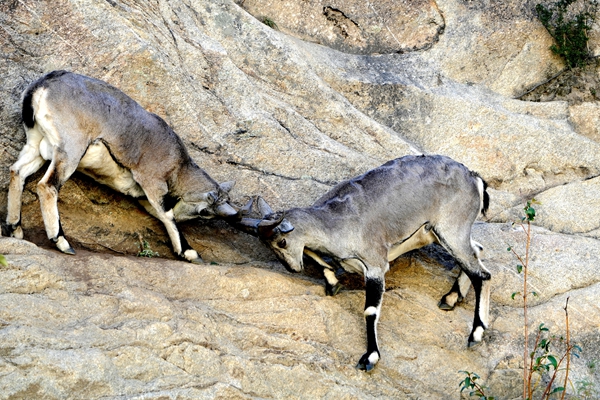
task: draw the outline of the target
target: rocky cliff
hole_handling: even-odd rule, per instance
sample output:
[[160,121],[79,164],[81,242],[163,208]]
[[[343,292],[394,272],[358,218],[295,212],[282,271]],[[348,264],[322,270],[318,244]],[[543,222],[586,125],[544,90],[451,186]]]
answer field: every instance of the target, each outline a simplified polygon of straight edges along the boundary
[[[64,229],[78,254],[70,257],[56,252],[45,237],[35,187],[43,171],[31,177],[24,193],[23,222],[26,241],[0,237],[0,254],[5,254],[9,265],[0,269],[0,398],[145,398],[459,398],[460,369],[479,373],[497,398],[519,398],[522,369],[522,307],[511,295],[523,289],[509,245],[523,251],[523,233],[510,222],[519,219],[526,198],[539,199],[529,281],[539,296],[533,297],[529,318],[532,331],[543,322],[557,335],[565,335],[564,303],[569,298],[571,340],[581,346],[581,355],[571,365],[569,394],[577,393],[577,384],[589,382],[598,394],[600,374],[594,363],[600,360],[600,217],[600,103],[588,94],[546,102],[528,102],[518,98],[566,67],[549,49],[552,39],[534,15],[535,2],[476,2],[459,0],[382,2],[333,1],[161,0],[54,1],[12,0],[0,2],[0,90],[0,216],[4,220],[9,171],[26,139],[20,124],[20,94],[30,81],[53,69],[67,69],[108,81],[163,118],[180,134],[195,161],[219,181],[237,180],[232,196],[241,204],[248,195],[262,194],[275,209],[308,205],[336,183],[404,154],[437,153],[448,155],[476,170],[489,182],[492,201],[488,217],[476,224],[473,236],[486,247],[484,262],[493,274],[491,325],[481,347],[466,349],[473,308],[472,294],[451,313],[438,310],[437,302],[457,274],[450,256],[434,245],[394,261],[388,276],[379,333],[383,358],[371,375],[353,369],[366,342],[362,314],[364,296],[359,278],[343,276],[347,290],[327,298],[317,269],[290,276],[258,241],[219,222],[187,222],[183,231],[208,264],[201,266],[174,261],[164,227],[130,199],[77,174],[61,188],[59,204]],[[142,238],[160,257],[136,258]],[[593,26],[589,50],[600,55],[600,28]]]

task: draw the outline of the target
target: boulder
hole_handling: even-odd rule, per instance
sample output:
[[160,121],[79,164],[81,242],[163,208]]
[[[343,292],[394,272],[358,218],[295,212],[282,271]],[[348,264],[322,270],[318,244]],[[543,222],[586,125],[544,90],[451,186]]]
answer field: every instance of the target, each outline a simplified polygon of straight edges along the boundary
[[[370,376],[353,367],[364,351],[366,341],[362,311],[364,296],[361,290],[344,290],[335,297],[325,297],[322,281],[306,275],[290,275],[277,263],[251,262],[239,265],[226,264],[199,266],[172,260],[111,256],[81,251],[76,257],[41,249],[23,241],[4,237],[0,241],[0,253],[7,254],[8,267],[0,267],[0,398],[177,398],[188,399],[226,397],[243,398],[272,397],[322,398],[326,397],[443,398],[463,380],[462,369],[479,373],[494,393],[504,393],[508,399],[518,397],[522,362],[517,361],[522,343],[523,316],[520,300],[511,298],[511,292],[522,290],[521,279],[511,266],[516,262],[506,249],[489,248],[484,261],[495,276],[490,328],[481,347],[467,350],[466,343],[472,321],[474,300],[471,294],[453,312],[437,309],[437,301],[449,288],[456,273],[435,246],[405,255],[393,264],[388,276],[379,330],[382,359]],[[566,235],[535,229],[536,246],[530,271],[531,287],[540,293],[529,307],[529,325],[532,332],[543,322],[554,335],[565,335],[564,305],[568,296],[571,341],[582,347],[580,358],[573,360],[570,373],[573,383],[596,379],[587,363],[600,357],[597,325],[600,315],[595,304],[600,292],[599,278],[584,266],[600,261],[596,239],[582,244]],[[473,234],[481,242],[514,241],[515,246],[522,242],[522,233],[504,224],[477,224]],[[568,281],[555,279],[556,274],[568,270]],[[552,352],[563,351],[560,345]]]

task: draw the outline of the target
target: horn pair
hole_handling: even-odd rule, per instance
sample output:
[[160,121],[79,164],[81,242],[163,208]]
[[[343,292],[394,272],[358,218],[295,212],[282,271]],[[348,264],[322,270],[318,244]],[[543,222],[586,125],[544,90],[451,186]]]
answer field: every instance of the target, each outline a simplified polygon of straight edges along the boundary
[[247,233],[257,237],[267,239],[271,237],[276,233],[276,229],[282,222],[285,216],[284,212],[273,213],[271,208],[262,197],[257,196],[257,207],[262,219],[245,217],[251,213],[254,200],[252,197],[247,204],[240,209],[241,219],[234,223],[233,226]]

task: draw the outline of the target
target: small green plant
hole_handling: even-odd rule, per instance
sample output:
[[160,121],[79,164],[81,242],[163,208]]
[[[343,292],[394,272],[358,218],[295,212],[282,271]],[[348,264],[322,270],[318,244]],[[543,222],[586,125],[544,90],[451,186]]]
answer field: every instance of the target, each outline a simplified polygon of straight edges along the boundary
[[5,266],[9,265],[8,264],[5,257],[3,256],[5,255],[0,254],[0,265]]
[[269,27],[277,30],[278,28],[277,24],[270,18],[266,16],[264,16],[263,18],[262,16],[261,22],[263,23]]
[[[524,353],[523,358],[524,362],[523,381],[523,399],[529,399],[528,393],[530,385],[530,374],[528,362],[528,340],[529,336],[528,327],[527,302],[528,296],[528,287],[527,282],[530,253],[531,239],[532,241],[531,222],[535,221],[536,212],[532,205],[536,202],[535,198],[526,202],[524,209],[525,216],[521,219],[520,225],[524,232],[526,237],[525,255],[521,257],[510,245],[507,250],[512,252],[520,263],[516,267],[518,274],[523,273],[523,292],[521,294],[523,299],[524,321]],[[518,292],[514,292],[511,297],[514,299]]]
[[[523,384],[523,400],[531,400],[534,392],[539,388],[542,383],[546,384],[541,399],[549,399],[551,395],[560,393],[564,399],[566,392],[570,367],[570,360],[572,356],[578,357],[581,350],[579,346],[571,344],[570,339],[568,308],[568,297],[564,308],[566,324],[566,338],[561,337],[549,336],[549,329],[542,323],[538,327],[533,351],[529,352],[528,311],[527,300],[530,286],[527,281],[531,246],[533,236],[531,223],[535,221],[536,215],[534,204],[540,203],[533,199],[528,201],[523,209],[524,215],[518,223],[525,234],[525,255],[518,254],[513,247],[509,246],[507,250],[513,253],[519,262],[516,267],[517,272],[523,275],[523,292],[513,292],[512,299],[518,294],[523,298],[524,321]],[[481,399],[493,399],[493,397],[486,395],[484,389],[488,389],[483,384],[478,382],[480,378],[477,374],[465,371],[459,371],[467,375],[465,379],[460,382],[461,392],[467,389],[471,389],[470,396],[476,395]],[[563,356],[552,355],[552,346],[556,347],[556,342],[560,343],[564,349]],[[558,371],[565,371],[564,380],[561,387],[556,382]],[[581,388],[582,392],[589,389],[585,383]],[[561,366],[564,361],[567,365],[561,370]],[[533,296],[537,296],[538,292],[532,291]]]
[[542,4],[536,4],[536,11],[539,19],[543,25],[554,39],[555,43],[550,48],[552,52],[564,58],[567,65],[570,69],[584,65],[590,57],[590,54],[587,46],[588,42],[588,33],[591,29],[597,8],[597,0],[589,0],[584,2],[585,8],[578,13],[573,11],[569,13],[569,7],[578,0],[561,0],[547,7]]
[[[534,391],[540,385],[544,374],[551,374],[550,378],[542,395],[541,399],[549,398],[552,394],[561,393],[561,399],[565,397],[570,365],[570,360],[571,356],[579,357],[580,346],[570,344],[570,336],[568,316],[568,302],[568,297],[564,308],[566,321],[566,338],[553,336],[548,337],[549,329],[545,327],[543,323],[539,325],[533,352],[531,351],[529,365],[531,366],[527,382],[528,391],[527,398],[531,399]],[[557,341],[566,347],[562,357],[559,358],[551,353],[551,345]],[[562,386],[554,386],[561,364],[566,360],[565,375]],[[533,375],[534,371],[538,376],[537,382],[533,382]]]
[[476,373],[465,371],[458,371],[467,375],[466,376],[465,379],[458,384],[461,388],[461,393],[465,390],[470,390],[469,395],[472,396],[476,396],[482,400],[492,400],[496,399],[492,396],[487,396],[484,391],[488,388],[484,385],[477,382],[481,379]]
[[159,256],[159,252],[154,252],[150,247],[149,243],[145,240],[141,240],[140,243],[141,250],[138,254],[138,257],[146,257],[150,258]]
[[[575,383],[576,396],[573,397],[574,400],[596,400],[600,398],[600,389],[593,382],[586,378],[582,380]],[[595,372],[597,365],[597,360],[590,360],[587,365],[589,372],[593,374]]]

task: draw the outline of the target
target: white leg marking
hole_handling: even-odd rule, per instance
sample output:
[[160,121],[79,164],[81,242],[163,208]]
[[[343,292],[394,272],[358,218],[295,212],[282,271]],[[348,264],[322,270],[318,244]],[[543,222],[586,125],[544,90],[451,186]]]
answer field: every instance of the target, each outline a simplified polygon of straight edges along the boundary
[[60,236],[57,241],[56,244],[57,247],[60,251],[65,252],[69,252],[71,251],[71,247],[67,240],[62,236]]
[[336,277],[334,271],[331,270],[327,268],[324,268],[324,271],[323,271],[325,278],[330,285],[333,286],[337,285],[339,282]]
[[483,335],[484,331],[484,328],[480,327],[477,327],[473,333],[473,341],[476,342],[481,342],[482,340]]
[[462,271],[460,272],[458,279],[457,277],[460,294],[463,298],[466,297],[471,285],[471,283],[470,279],[467,274]]
[[156,212],[156,217],[164,224],[172,244],[173,249],[174,253],[181,257],[182,253],[182,248],[180,240],[179,232],[175,223],[174,218],[173,210],[169,210],[168,212],[164,212],[161,208],[157,203],[149,199],[149,202]]
[[373,315],[377,315],[378,314],[377,311],[378,311],[376,307],[371,306],[366,309],[365,308],[364,315],[365,317]]
[[310,257],[320,265],[327,269],[331,270],[332,268],[329,264],[324,261],[321,257],[312,251],[308,249],[304,248],[303,252]]
[[480,308],[479,312],[481,321],[486,328],[489,326],[489,308],[490,300],[491,282],[488,280],[482,282],[482,286],[480,298]]
[[368,358],[369,362],[374,365],[375,364],[379,361],[380,358],[378,353],[376,352],[374,352],[370,354]]
[[189,261],[197,260],[199,257],[200,259],[199,255],[196,250],[190,249],[189,249],[184,252],[184,257]]
[[12,231],[12,237],[19,239],[23,239],[23,231],[20,225],[13,233]]
[[58,193],[56,188],[47,184],[48,177],[54,168],[54,162],[52,162],[47,172],[42,180],[37,184],[37,191],[42,213],[42,215],[48,238],[53,239],[57,238],[59,231],[59,215],[57,205]]
[[26,129],[27,139],[27,143],[21,151],[18,159],[10,168],[10,179],[8,195],[7,216],[6,220],[8,224],[16,224],[20,219],[22,199],[21,199],[24,185],[26,178],[39,169],[45,163],[40,155],[39,150],[39,144],[43,137],[36,129]]
[[455,306],[458,300],[459,296],[457,293],[451,293],[450,295],[446,296],[445,301],[448,306],[453,307]]

